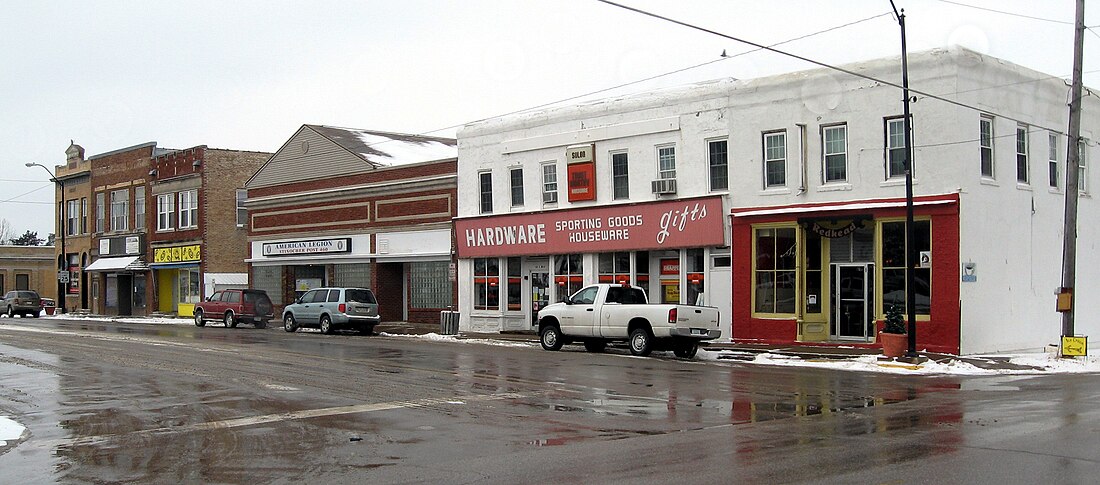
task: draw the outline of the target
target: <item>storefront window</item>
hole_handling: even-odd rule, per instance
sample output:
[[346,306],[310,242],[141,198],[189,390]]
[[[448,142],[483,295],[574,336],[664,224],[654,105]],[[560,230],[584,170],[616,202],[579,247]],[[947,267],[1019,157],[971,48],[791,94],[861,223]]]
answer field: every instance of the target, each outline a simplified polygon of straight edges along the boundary
[[688,249],[686,258],[687,272],[686,276],[687,282],[687,297],[684,303],[695,305],[705,305],[704,294],[705,285],[704,282],[705,258],[703,249]]
[[611,283],[626,284],[630,283],[630,252],[617,252],[615,253],[603,253],[599,254],[598,259],[599,283]]
[[474,273],[475,309],[484,310],[499,310],[499,261],[495,258],[476,258],[474,261]]
[[133,280],[133,289],[132,306],[135,308],[145,308],[147,304],[146,301],[146,276],[143,274],[135,274]]
[[[371,288],[370,273],[370,264],[364,263],[355,263],[353,264],[339,264],[333,265],[333,286],[349,288]],[[412,278],[416,278],[419,273],[412,271]]]
[[635,253],[635,263],[636,285],[643,288],[648,293],[649,289],[650,273],[649,266],[650,268],[650,255],[648,251],[640,251]]
[[253,266],[252,269],[253,288],[258,289],[265,290],[274,305],[282,305],[285,291],[283,287],[283,266]]
[[583,271],[581,255],[577,254],[571,254],[569,255],[559,255],[555,256],[555,282],[557,289],[557,301],[564,301],[566,297],[581,289],[583,285]]
[[754,311],[760,313],[777,313],[791,314],[795,313],[796,263],[797,246],[794,228],[768,228],[755,231],[755,255],[756,259],[754,275],[755,294],[754,299]]
[[191,269],[180,269],[178,272],[178,303],[187,304],[192,304],[197,303],[201,300],[200,293],[201,280],[199,278],[199,271],[196,267]]
[[[882,249],[882,291],[883,311],[893,305],[900,305],[904,310],[906,301],[905,260],[905,221],[882,222]],[[913,268],[915,286],[914,295],[917,315],[930,315],[930,296],[931,268]],[[930,220],[914,221],[916,251],[930,251]],[[919,267],[919,261],[913,264]]]
[[410,263],[410,306],[415,309],[441,309],[450,307],[452,303],[451,291],[452,287],[449,277],[449,262],[439,261],[441,262],[432,262]]
[[520,311],[522,308],[522,290],[521,286],[522,276],[521,257],[511,257],[507,259],[508,284],[507,293],[507,307],[509,311]]

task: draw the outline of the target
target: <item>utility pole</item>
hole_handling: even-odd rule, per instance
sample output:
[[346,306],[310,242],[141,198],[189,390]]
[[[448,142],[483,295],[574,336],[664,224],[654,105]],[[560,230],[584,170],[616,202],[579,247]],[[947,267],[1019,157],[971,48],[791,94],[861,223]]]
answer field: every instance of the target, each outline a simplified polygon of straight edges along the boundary
[[909,82],[908,78],[906,34],[904,8],[899,12],[892,0],[891,4],[898,19],[901,32],[903,104],[904,153],[904,163],[906,196],[905,249],[906,310],[908,323],[907,333],[908,343],[906,356],[912,358],[917,357],[916,346],[916,331],[915,278],[914,265],[918,260],[915,249],[913,192],[912,177],[912,145]]
[[66,208],[65,203],[65,194],[64,181],[59,178],[47,167],[38,163],[29,162],[24,165],[29,168],[35,166],[41,167],[51,176],[50,181],[54,182],[57,186],[60,194],[60,202],[56,203],[57,211],[55,215],[57,231],[60,235],[60,248],[62,261],[59,263],[57,279],[57,304],[62,315],[67,312],[66,303],[67,289],[67,285],[60,280],[61,271],[68,271],[69,267],[69,262],[66,250],[65,236],[67,231],[67,222],[64,216]]
[[1079,175],[1082,81],[1084,22],[1084,0],[1076,0],[1076,9],[1072,80],[1070,97],[1069,128],[1066,163],[1067,180],[1064,225],[1062,279],[1062,292],[1068,292],[1070,301],[1069,310],[1062,312],[1062,337],[1074,336],[1074,296],[1076,256],[1077,220],[1079,192]]

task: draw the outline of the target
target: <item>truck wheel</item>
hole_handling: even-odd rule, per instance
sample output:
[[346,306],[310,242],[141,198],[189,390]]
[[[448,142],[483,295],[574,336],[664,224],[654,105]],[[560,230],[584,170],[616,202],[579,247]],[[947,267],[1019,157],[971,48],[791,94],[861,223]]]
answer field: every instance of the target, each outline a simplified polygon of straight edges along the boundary
[[283,318],[283,327],[286,332],[294,332],[298,329],[298,325],[295,320],[291,313],[287,313]]
[[223,321],[226,328],[234,328],[237,326],[237,322],[232,311],[227,311],[224,316],[224,320]]
[[543,327],[540,333],[540,344],[544,350],[555,351],[560,350],[564,343],[563,335],[557,326],[550,325]]
[[646,356],[652,351],[653,341],[653,337],[647,328],[637,328],[630,332],[630,350],[633,355],[638,356]]
[[595,339],[591,340],[584,340],[584,346],[586,351],[594,353],[599,353],[604,351],[606,347],[607,341],[600,339]]
[[203,314],[202,310],[196,310],[194,313],[194,322],[197,327],[202,327],[206,324],[203,318]]
[[673,350],[675,356],[686,359],[691,359],[697,354],[698,348],[698,343],[693,341],[691,341],[678,343]]
[[332,334],[334,330],[331,319],[328,315],[322,315],[319,324],[321,333],[326,334]]

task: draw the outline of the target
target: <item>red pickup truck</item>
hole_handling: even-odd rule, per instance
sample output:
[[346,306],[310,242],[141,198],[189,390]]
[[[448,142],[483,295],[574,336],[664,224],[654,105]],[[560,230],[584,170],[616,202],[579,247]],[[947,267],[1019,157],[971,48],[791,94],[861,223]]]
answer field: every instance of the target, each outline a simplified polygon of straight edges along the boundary
[[273,304],[264,290],[246,289],[230,289],[216,292],[201,303],[196,304],[194,311],[194,321],[196,326],[203,327],[207,320],[213,320],[222,321],[226,327],[236,327],[239,322],[251,323],[257,328],[265,328],[268,321],[273,318]]

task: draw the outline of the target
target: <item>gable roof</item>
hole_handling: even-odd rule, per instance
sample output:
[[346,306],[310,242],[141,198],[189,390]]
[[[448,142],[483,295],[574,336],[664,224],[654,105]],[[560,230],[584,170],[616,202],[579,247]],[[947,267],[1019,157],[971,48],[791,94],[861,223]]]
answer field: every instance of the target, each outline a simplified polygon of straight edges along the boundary
[[356,174],[391,166],[451,159],[457,158],[457,143],[455,139],[369,130],[305,124],[248,180],[244,187],[252,188]]

